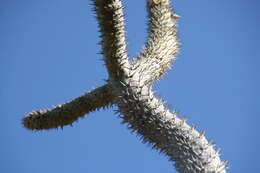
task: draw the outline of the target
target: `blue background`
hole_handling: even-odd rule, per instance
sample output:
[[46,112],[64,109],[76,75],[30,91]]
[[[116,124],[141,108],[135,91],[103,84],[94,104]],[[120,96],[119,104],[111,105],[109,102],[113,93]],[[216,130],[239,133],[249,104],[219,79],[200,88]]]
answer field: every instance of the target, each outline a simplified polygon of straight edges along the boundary
[[[86,91],[103,84],[107,76],[102,57],[98,54],[100,50],[97,23],[94,16],[90,0],[0,0],[0,77],[1,81],[0,86],[0,173],[72,173],[131,172],[172,173],[173,167],[162,154],[141,143],[138,137],[127,130],[126,126],[121,124],[121,119],[114,114],[113,109],[103,110],[92,113],[75,123],[73,127],[66,127],[62,130],[53,130],[33,132],[22,127],[21,118],[27,113],[35,109],[47,108],[71,99]],[[250,173],[259,172],[260,168],[259,131],[259,63],[259,9],[260,3],[256,0],[205,0],[195,1],[175,0],[174,5],[175,11],[182,17],[179,21],[179,33],[182,45],[178,58],[172,69],[161,81],[156,83],[154,89],[174,108],[180,111],[181,115],[189,118],[188,124],[196,124],[199,130],[205,130],[208,138],[213,140],[223,153],[222,158],[229,161],[230,168],[228,172],[241,173],[246,172]],[[145,1],[127,0],[125,6],[129,53],[134,58],[146,40],[146,18]]]

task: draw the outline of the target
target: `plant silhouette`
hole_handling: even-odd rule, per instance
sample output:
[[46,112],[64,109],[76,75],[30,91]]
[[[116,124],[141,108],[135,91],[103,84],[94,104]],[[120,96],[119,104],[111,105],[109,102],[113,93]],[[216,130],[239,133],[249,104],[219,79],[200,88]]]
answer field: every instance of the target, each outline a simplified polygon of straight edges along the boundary
[[173,163],[178,171],[182,173],[222,173],[226,172],[226,162],[221,161],[219,154],[212,143],[207,140],[204,133],[199,133],[194,126],[189,126],[184,119],[179,118],[177,112],[171,112],[164,106],[163,101],[155,96],[152,90],[152,83],[164,75],[174,61],[179,49],[179,42],[177,36],[177,20],[179,16],[174,14],[169,0],[147,0],[148,21],[148,38],[145,47],[139,54],[137,58],[131,61],[128,58],[125,34],[123,7],[121,0],[92,0],[98,23],[100,28],[101,46],[101,51],[109,76],[109,77],[104,85],[86,93],[79,97],[71,101],[57,106],[52,109],[34,111],[26,115],[23,119],[23,125],[27,128],[33,130],[38,130],[56,128],[71,124],[79,118],[90,112],[113,105],[117,106],[117,112],[130,129],[140,135],[142,140],[152,145],[152,147],[165,154]]

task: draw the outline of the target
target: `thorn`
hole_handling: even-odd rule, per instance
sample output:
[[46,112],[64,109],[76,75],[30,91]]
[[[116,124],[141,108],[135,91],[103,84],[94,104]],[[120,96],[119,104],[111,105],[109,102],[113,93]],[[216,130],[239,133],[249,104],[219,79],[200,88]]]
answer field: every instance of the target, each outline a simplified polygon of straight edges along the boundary
[[175,109],[173,112],[173,115],[174,113],[177,117],[180,113],[179,111]]
[[191,127],[192,132],[193,131],[196,130],[197,127],[194,123]]
[[200,134],[200,137],[205,137],[206,136],[206,132],[204,131],[203,130]]
[[182,17],[177,14],[172,14],[171,18],[172,17],[174,19],[180,19],[178,18]]
[[125,88],[127,86],[124,82],[120,81],[119,81]]
[[186,123],[189,119],[189,118],[185,116],[183,116],[183,119]]
[[221,154],[221,151],[218,147],[218,149],[216,149],[216,153],[220,158]]
[[208,140],[208,145],[213,146],[214,148],[215,144],[213,141],[214,140]]
[[226,159],[224,162],[224,164],[226,169],[230,168],[229,167],[229,163]]
[[181,125],[184,125],[188,119],[187,118],[183,118],[182,120],[181,118]]

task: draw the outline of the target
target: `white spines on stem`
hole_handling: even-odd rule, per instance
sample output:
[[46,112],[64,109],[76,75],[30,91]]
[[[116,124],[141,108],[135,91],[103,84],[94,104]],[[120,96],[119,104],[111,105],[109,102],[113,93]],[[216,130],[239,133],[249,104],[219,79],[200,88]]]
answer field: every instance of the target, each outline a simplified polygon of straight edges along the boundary
[[151,88],[153,82],[158,79],[169,69],[171,64],[174,60],[179,49],[179,44],[177,36],[177,15],[173,13],[169,0],[147,0],[147,6],[149,22],[148,23],[148,38],[144,50],[139,54],[138,58],[130,63],[128,59],[125,33],[123,7],[121,0],[93,0],[94,8],[96,12],[101,34],[101,50],[109,76],[108,83],[89,92],[69,102],[59,105],[52,109],[46,110],[33,111],[23,118],[23,123],[26,128],[34,130],[46,129],[65,126],[72,123],[85,114],[95,110],[101,108],[114,104],[118,106],[118,111],[122,116],[123,122],[127,124],[130,129],[140,135],[144,142],[148,143],[163,153],[174,163],[177,170],[182,173],[226,173],[226,163],[221,161],[218,151],[214,147],[206,138],[204,133],[199,133],[194,127],[187,124],[185,119],[181,119],[176,112],[171,113],[164,105],[162,101],[155,97]]
[[94,11],[96,12],[101,35],[100,34],[101,40],[101,46],[102,48],[101,52],[103,56],[109,75],[110,79],[117,80],[122,78],[128,75],[128,70],[130,67],[129,60],[128,62],[127,48],[125,34],[124,18],[123,7],[121,0],[93,0],[94,6]]
[[177,20],[172,16],[176,16],[175,15],[168,1],[155,1],[151,0],[147,2],[148,20],[148,39],[144,49],[133,63],[133,67],[139,71],[144,71],[143,75],[145,76],[144,83],[149,84],[155,80],[160,78],[170,68],[171,64],[176,58],[176,56],[179,50],[179,41],[177,35]]
[[62,127],[66,125],[70,125],[81,117],[82,117],[86,114],[99,109],[107,107],[112,104],[113,100],[112,90],[110,85],[106,84],[106,85],[97,88],[91,91],[85,93],[81,96],[74,99],[68,102],[58,105],[51,109],[48,109],[33,111],[27,114],[23,119],[23,125],[27,128],[33,130],[38,130],[55,128]]

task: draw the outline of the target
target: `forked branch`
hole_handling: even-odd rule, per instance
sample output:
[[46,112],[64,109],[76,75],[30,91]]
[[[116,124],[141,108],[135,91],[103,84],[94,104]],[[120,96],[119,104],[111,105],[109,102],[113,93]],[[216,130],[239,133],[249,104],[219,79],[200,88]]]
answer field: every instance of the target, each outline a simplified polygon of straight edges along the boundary
[[134,61],[130,62],[127,53],[127,49],[125,35],[123,6],[121,0],[92,0],[99,24],[101,35],[101,44],[103,57],[109,74],[109,78],[104,86],[99,87],[67,103],[60,105],[50,110],[46,110],[34,111],[23,118],[23,122],[24,126],[30,129],[35,130],[47,129],[61,127],[65,125],[71,124],[83,115],[93,111],[113,104],[119,107],[117,111],[130,129],[140,135],[143,141],[151,144],[155,148],[164,153],[174,164],[176,169],[182,173],[226,173],[226,163],[220,160],[219,152],[215,149],[211,142],[208,141],[203,133],[199,133],[193,126],[189,126],[184,119],[180,119],[176,112],[170,112],[164,105],[162,100],[156,98],[151,88],[153,82],[158,79],[169,69],[172,62],[174,61],[179,49],[179,44],[177,36],[177,16],[173,12],[169,0],[147,0],[147,7],[149,15],[149,30],[148,39],[144,49]]

